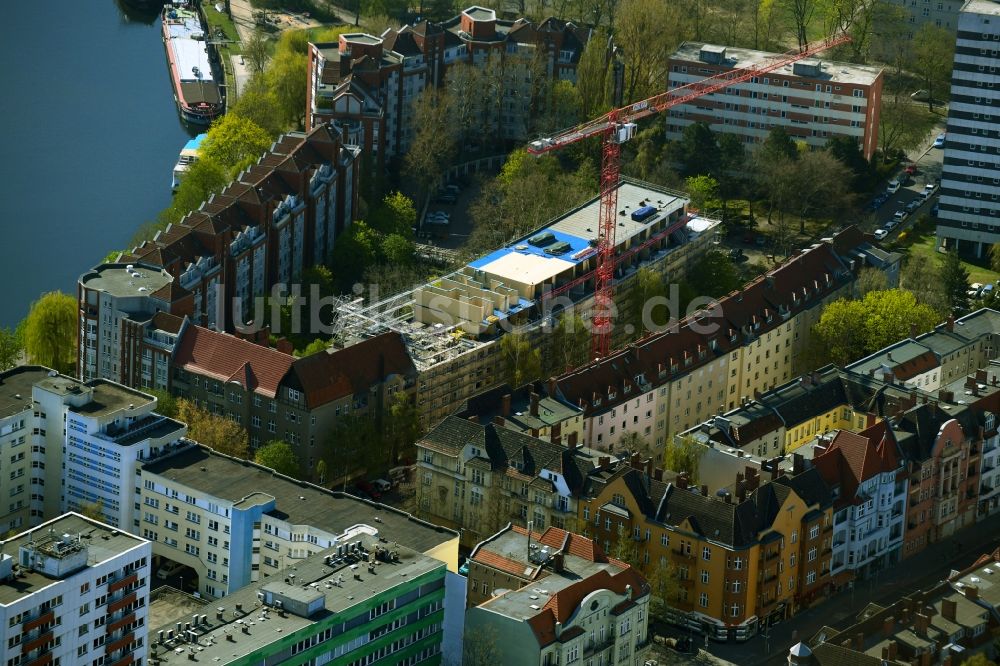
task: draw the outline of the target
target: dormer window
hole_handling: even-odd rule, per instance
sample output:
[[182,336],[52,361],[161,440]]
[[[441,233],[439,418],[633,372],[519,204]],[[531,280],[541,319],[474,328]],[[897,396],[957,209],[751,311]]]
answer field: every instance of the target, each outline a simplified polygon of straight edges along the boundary
[[613,401],[616,397],[616,392],[612,390],[609,390],[608,395],[608,399]]

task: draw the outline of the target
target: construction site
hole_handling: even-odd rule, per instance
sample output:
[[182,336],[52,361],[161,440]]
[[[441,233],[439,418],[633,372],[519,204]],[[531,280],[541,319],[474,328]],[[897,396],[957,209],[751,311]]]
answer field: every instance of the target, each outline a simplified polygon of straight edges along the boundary
[[[422,413],[432,422],[449,414],[471,395],[507,380],[499,342],[508,331],[524,335],[534,348],[545,348],[544,334],[559,314],[570,309],[587,320],[593,304],[597,263],[599,197],[595,197],[531,233],[432,282],[370,304],[360,299],[341,302],[336,311],[334,345],[341,348],[386,331],[400,332],[420,375],[416,397]],[[639,267],[648,267],[672,281],[682,277],[689,262],[697,261],[712,245],[719,221],[689,214],[685,195],[638,181],[624,180],[618,186],[618,211],[615,238],[615,290],[620,319],[627,315],[626,297]],[[616,342],[624,343],[629,334],[620,326],[612,333]]]

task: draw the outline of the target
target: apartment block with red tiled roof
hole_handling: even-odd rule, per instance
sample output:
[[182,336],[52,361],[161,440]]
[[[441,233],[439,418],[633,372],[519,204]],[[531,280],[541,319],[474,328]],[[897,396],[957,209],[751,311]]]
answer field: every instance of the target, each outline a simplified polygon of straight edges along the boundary
[[650,593],[649,584],[638,571],[626,563],[607,556],[596,542],[583,536],[552,527],[540,532],[509,526],[477,545],[470,556],[469,565],[465,642],[493,641],[492,653],[498,666],[518,666],[572,663],[582,658],[594,659],[594,663],[611,663],[642,666],[647,652]]
[[[443,85],[456,66],[465,65],[475,70],[476,84],[484,91],[496,77],[503,77],[502,100],[490,99],[489,94],[469,96],[471,89],[459,88],[460,94],[467,96],[468,116],[481,118],[484,125],[480,133],[508,140],[524,140],[529,136],[532,114],[541,115],[545,102],[538,79],[575,81],[577,64],[592,30],[551,17],[537,23],[522,18],[514,21],[498,18],[495,10],[473,5],[451,19],[438,23],[423,21],[375,35],[360,32],[340,35],[337,42],[310,43],[306,119],[308,128],[329,122],[344,132],[345,142],[362,147],[377,166],[406,153],[416,135],[414,107],[423,90]],[[493,106],[505,110],[500,116],[490,111]]]
[[[873,249],[853,227],[814,245],[744,287],[720,299],[716,305],[689,316],[666,331],[650,335],[604,358],[575,369],[556,378],[557,396],[584,409],[583,445],[611,451],[623,435],[637,433],[660,455],[669,433],[680,433],[723,412],[732,410],[758,395],[792,380],[803,366],[802,359],[809,333],[826,304],[853,293],[857,272]],[[890,271],[898,262],[898,257],[885,266]]]
[[834,522],[833,553],[830,570],[835,582],[849,580],[852,574],[865,579],[870,571],[878,571],[901,560],[905,528],[908,482],[905,463],[892,431],[885,421],[881,421],[857,433],[842,429],[830,441],[816,447],[812,462],[830,488],[834,498]]
[[[117,258],[124,265],[146,266],[173,278],[146,293],[146,302],[135,307],[144,312],[166,311],[176,315],[189,315],[194,323],[215,329],[232,331],[256,318],[255,300],[270,294],[273,285],[297,282],[304,269],[327,261],[337,235],[350,225],[357,205],[358,171],[355,167],[359,149],[343,147],[338,131],[322,125],[307,134],[290,132],[277,140],[266,154],[193,212]],[[93,278],[99,267],[81,277],[81,300],[85,288],[101,295],[100,281]],[[101,377],[125,381],[102,363],[96,368]],[[94,303],[81,301],[81,317],[93,319]],[[81,357],[88,351],[81,346]]]

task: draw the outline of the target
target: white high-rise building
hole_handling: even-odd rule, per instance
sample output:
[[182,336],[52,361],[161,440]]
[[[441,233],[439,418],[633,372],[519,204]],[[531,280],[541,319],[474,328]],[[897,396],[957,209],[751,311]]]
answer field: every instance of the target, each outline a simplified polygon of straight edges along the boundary
[[1000,241],[1000,104],[1000,3],[989,0],[967,0],[959,15],[957,40],[953,67],[951,93],[941,183],[937,233],[938,245],[982,257],[992,244]]
[[122,666],[145,663],[148,645],[147,626],[151,548],[148,541],[74,513],[68,513],[0,543],[0,662],[9,666],[57,665],[66,666]]
[[178,446],[186,433],[186,425],[155,413],[156,398],[104,379],[83,383],[40,366],[22,366],[0,374],[0,499],[0,533],[36,526],[45,517],[71,511],[99,511],[102,520],[112,526],[138,532],[140,515],[135,509],[134,478],[138,464]]

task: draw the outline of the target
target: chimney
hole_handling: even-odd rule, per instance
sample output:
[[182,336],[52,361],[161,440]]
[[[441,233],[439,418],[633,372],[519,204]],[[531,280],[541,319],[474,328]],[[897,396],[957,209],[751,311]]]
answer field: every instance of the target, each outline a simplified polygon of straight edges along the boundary
[[702,486],[701,484],[701,495],[707,497],[708,495],[708,486],[703,484]]
[[857,632],[854,637],[854,642],[855,650],[859,651],[863,651],[864,639],[864,634],[861,632]]
[[952,622],[955,622],[956,610],[957,602],[953,599],[944,598],[942,601],[941,613],[944,618]]
[[502,417],[508,417],[510,413],[511,405],[511,394],[504,394],[502,398]]
[[651,457],[646,459],[645,464],[646,474],[647,480],[653,476],[653,460]]
[[898,646],[897,642],[895,640],[891,640],[888,645],[889,655],[889,660],[895,660],[897,656]]
[[551,428],[551,435],[554,441],[557,439],[561,438],[561,423],[554,423]]
[[982,383],[984,384],[988,383],[987,372],[985,369],[977,369],[975,373],[975,378],[978,383]]
[[917,327],[916,323],[912,322],[909,325],[910,337],[914,339],[917,335]]
[[883,635],[887,638],[891,637],[894,633],[895,624],[895,620],[893,616],[888,616],[883,620],[882,631]]
[[557,390],[557,380],[555,377],[551,377],[548,381],[548,393],[549,397],[555,397]]
[[530,394],[530,412],[531,416],[538,417],[539,413],[539,409],[538,405],[539,399],[539,395],[532,391]]
[[964,594],[967,599],[974,602],[978,600],[978,587],[974,586],[970,586],[966,585],[963,589]]
[[947,320],[946,327],[946,329],[951,333],[954,329],[955,319],[953,315],[950,315]]
[[470,422],[479,424],[479,416],[474,414],[467,417]]
[[919,636],[926,639],[930,618],[922,612],[916,614],[914,621],[914,632]]
[[574,431],[568,434],[567,443],[568,448],[572,450],[576,448],[577,446],[578,433]]
[[653,478],[658,481],[662,481],[663,477],[663,469],[658,467],[653,469]]
[[686,473],[681,473],[676,479],[676,484],[678,488],[683,489],[687,489],[688,485],[688,479]]
[[495,416],[493,422],[496,425],[502,427],[505,425],[505,418],[502,416]]
[[792,454],[793,461],[792,459],[793,465],[792,470],[793,474],[797,475],[803,472],[805,468],[804,459],[803,455],[796,452]]
[[610,468],[610,464],[611,458],[608,456],[598,456],[598,464],[599,468],[603,470],[607,470]]
[[552,560],[552,566],[553,570],[557,573],[563,572],[564,566],[564,555],[561,550],[553,555]]
[[279,338],[276,342],[275,346],[276,350],[282,353],[287,355],[291,355],[294,350],[294,346],[288,339],[284,338]]
[[638,470],[642,470],[643,466],[642,461],[642,457],[640,453],[636,452],[631,455],[630,460],[630,466],[634,469]]

